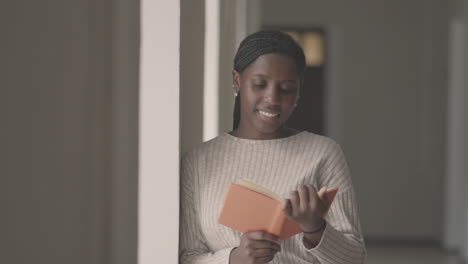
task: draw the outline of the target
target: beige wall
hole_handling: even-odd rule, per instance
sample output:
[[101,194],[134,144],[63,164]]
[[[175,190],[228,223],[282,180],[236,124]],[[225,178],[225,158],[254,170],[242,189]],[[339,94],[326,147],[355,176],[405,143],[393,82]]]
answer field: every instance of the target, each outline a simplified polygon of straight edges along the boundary
[[2,111],[0,145],[2,155],[0,169],[1,180],[0,263],[38,263],[99,264],[106,263],[109,257],[108,240],[109,188],[107,181],[109,174],[108,152],[110,144],[108,113],[110,109],[109,93],[110,67],[110,32],[109,9],[104,7],[106,1],[59,1],[49,0],[37,2],[6,1],[0,10],[1,26],[0,73],[1,104]]
[[0,66],[2,74],[0,80],[2,107],[1,157],[0,175],[2,175],[0,207],[3,211],[0,227],[0,263],[100,263],[136,263],[137,209],[137,171],[138,116],[137,112],[138,92],[138,65],[139,41],[138,4],[120,0],[80,1],[49,1],[25,4],[10,1],[0,8],[2,42]]
[[139,90],[138,86],[139,80],[139,32],[140,27],[139,20],[140,6],[138,1],[112,0],[112,63],[109,69],[111,73],[111,92],[109,98],[111,102],[110,121],[111,119],[110,132],[111,143],[109,151],[110,177],[106,179],[106,184],[110,190],[109,225],[109,264],[120,264],[137,263],[137,230],[138,165],[138,112]]
[[364,232],[367,237],[378,239],[427,239],[440,240],[442,230],[444,147],[445,75],[446,67],[446,4],[442,1],[364,1],[359,3],[338,1],[297,1],[293,3],[282,1],[262,1],[262,24],[270,26],[292,26],[307,27],[321,25],[330,33],[330,38],[342,42],[330,44],[336,49],[329,52],[342,55],[334,59],[335,65],[328,65],[328,75],[334,80],[329,80],[334,86],[328,88],[333,90],[334,96],[329,103],[336,104],[333,100],[339,100],[339,110],[330,122],[339,121],[338,127],[341,131],[331,131],[333,135],[340,135],[336,139],[342,144],[352,170]]

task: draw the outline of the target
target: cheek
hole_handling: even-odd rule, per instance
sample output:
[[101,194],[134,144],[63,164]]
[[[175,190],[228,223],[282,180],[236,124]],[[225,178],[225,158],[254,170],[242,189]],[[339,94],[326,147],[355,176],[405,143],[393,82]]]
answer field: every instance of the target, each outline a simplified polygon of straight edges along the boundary
[[285,100],[283,102],[283,106],[286,108],[294,108],[294,104],[295,105],[297,100],[297,96],[292,96],[285,98]]
[[244,89],[244,93],[241,96],[241,105],[243,105],[243,107],[241,108],[252,110],[256,105],[258,96],[252,91],[248,89]]

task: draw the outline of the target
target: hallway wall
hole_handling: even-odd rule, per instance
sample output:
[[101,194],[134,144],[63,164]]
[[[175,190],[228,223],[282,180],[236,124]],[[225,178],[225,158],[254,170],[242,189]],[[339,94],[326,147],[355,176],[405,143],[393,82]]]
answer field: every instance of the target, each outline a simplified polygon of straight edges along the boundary
[[[464,115],[464,136],[463,140],[464,150],[464,163],[465,167],[464,171],[465,181],[465,227],[465,231],[464,248],[461,249],[464,259],[465,263],[468,263],[468,221],[466,221],[468,218],[468,195],[466,195],[468,192],[468,105],[468,74],[466,74],[468,71],[468,53],[465,49],[464,60],[464,70],[465,74],[464,85]],[[463,16],[465,28],[468,28],[468,0],[463,0]],[[468,43],[468,34],[465,34],[465,42],[463,43]]]
[[446,195],[444,213],[444,235],[443,239],[444,247],[453,251],[458,251],[463,248],[465,224],[465,185],[466,177],[465,173],[464,146],[464,138],[466,133],[464,130],[465,117],[463,111],[465,103],[464,92],[466,89],[464,59],[466,46],[464,36],[466,33],[466,27],[464,22],[463,5],[463,1],[450,1],[449,18],[449,67],[447,97],[446,148],[446,172],[445,185]]
[[182,0],[181,2],[180,49],[180,84],[181,100],[180,119],[181,153],[185,153],[203,141],[203,132],[204,122],[203,118],[204,74],[205,13],[205,5],[203,0]]

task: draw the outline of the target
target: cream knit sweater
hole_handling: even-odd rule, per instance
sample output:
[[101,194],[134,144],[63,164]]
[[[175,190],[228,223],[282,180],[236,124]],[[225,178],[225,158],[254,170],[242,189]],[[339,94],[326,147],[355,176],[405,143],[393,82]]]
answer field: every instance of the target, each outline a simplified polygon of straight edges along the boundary
[[278,264],[296,263],[349,264],[365,262],[366,250],[361,232],[355,197],[348,167],[340,147],[329,138],[306,132],[301,133],[285,138],[270,140],[250,140],[238,138],[226,133],[197,147],[183,157],[181,167],[181,213],[180,236],[180,263],[206,264],[228,264],[231,250],[239,245],[241,233],[216,223],[228,184],[242,178],[247,178],[274,191],[284,198],[300,184],[313,184],[318,189],[324,186],[340,188],[327,217],[328,224],[318,247],[311,249],[305,248],[302,242],[303,237],[302,233],[280,242],[282,251],[278,252],[271,263]]

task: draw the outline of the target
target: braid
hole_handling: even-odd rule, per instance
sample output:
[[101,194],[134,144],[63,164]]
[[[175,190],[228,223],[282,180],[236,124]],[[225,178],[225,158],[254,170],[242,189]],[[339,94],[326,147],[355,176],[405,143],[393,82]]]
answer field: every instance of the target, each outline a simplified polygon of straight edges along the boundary
[[235,129],[239,126],[240,118],[240,94],[237,94],[235,97],[234,111],[233,118],[233,129]]
[[[305,68],[305,57],[302,48],[287,34],[277,31],[259,31],[248,36],[241,42],[234,58],[234,70],[240,73],[260,56],[269,53],[275,53],[289,56],[295,60],[298,72],[302,74]],[[234,130],[238,127],[240,120],[240,95],[238,95],[235,100],[234,113]]]

